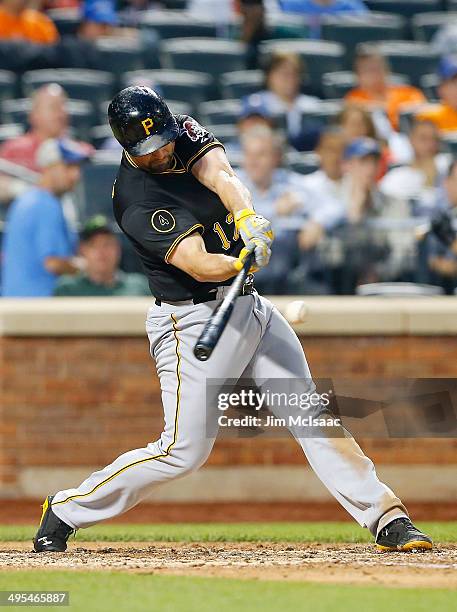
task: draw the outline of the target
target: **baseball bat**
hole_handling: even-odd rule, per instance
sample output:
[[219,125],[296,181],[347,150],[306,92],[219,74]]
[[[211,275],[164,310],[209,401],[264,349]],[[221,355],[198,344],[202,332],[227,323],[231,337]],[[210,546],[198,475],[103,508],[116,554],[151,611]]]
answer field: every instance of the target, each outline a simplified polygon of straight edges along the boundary
[[240,295],[243,286],[245,282],[254,259],[254,252],[251,252],[246,258],[243,267],[237,275],[231,286],[229,291],[217,309],[212,315],[206,324],[199,338],[194,347],[194,355],[200,361],[204,361],[208,360],[217,344],[231,316],[235,303],[236,298]]

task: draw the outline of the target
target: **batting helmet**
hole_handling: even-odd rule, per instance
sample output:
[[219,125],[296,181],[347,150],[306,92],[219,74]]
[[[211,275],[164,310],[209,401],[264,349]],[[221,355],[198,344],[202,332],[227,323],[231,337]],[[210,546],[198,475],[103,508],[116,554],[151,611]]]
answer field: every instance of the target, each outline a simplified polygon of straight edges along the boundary
[[179,134],[178,124],[162,97],[150,88],[143,86],[132,86],[124,89],[115,96],[108,107],[108,116],[110,125],[115,138],[130,155],[139,156],[154,152],[177,138]]

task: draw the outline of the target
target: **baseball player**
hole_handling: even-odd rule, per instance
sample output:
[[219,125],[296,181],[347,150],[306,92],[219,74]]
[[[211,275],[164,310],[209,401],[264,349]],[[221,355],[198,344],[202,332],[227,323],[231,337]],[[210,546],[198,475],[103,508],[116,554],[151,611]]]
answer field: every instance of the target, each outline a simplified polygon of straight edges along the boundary
[[[315,387],[301,345],[291,327],[270,302],[257,294],[251,283],[246,283],[242,295],[238,298],[231,319],[209,361],[199,361],[194,357],[193,348],[204,326],[225,295],[248,254],[254,252],[253,272],[268,265],[273,235],[269,221],[256,213],[249,193],[229,164],[222,143],[190,116],[172,115],[163,99],[150,88],[139,86],[123,89],[111,102],[108,113],[112,131],[124,150],[120,167],[113,189],[114,215],[121,229],[131,241],[143,264],[155,302],[148,310],[146,328],[161,387],[165,421],[164,430],[159,439],[142,448],[126,452],[104,468],[93,473],[77,487],[60,491],[46,498],[39,528],[34,540],[35,552],[65,551],[70,534],[125,512],[150,494],[154,486],[197,470],[209,456],[217,433],[219,412],[206,384],[209,379],[238,379],[249,376],[261,389],[265,379],[289,379],[302,386],[302,392],[313,391]],[[341,427],[339,435],[327,434],[324,427],[319,436],[310,436],[306,427],[299,424],[289,427],[320,480],[361,526],[369,528],[381,550],[430,549],[433,541],[412,524],[400,499],[378,479],[372,461],[366,457],[351,435]],[[270,410],[279,417],[284,416],[278,406],[271,405]],[[318,415],[325,410],[320,405],[307,409]]]

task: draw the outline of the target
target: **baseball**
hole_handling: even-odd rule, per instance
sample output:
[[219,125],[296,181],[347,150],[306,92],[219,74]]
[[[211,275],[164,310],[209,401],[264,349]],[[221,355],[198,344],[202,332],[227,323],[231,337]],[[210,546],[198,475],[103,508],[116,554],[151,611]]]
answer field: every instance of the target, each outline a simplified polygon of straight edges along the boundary
[[288,303],[285,309],[285,315],[288,321],[293,324],[300,323],[304,322],[307,316],[308,312],[308,308],[304,301],[300,300],[295,300],[289,303]]

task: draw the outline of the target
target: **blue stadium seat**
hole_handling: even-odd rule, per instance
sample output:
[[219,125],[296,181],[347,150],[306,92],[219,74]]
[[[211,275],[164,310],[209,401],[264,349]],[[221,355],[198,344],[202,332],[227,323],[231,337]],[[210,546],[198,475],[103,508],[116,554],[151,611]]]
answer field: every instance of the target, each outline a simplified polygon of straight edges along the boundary
[[141,18],[140,27],[143,29],[150,29],[155,31],[161,39],[165,39],[185,37],[216,37],[217,33],[217,26],[215,20],[204,20],[180,11],[169,11],[152,10],[144,13]]
[[414,39],[420,42],[430,42],[436,32],[443,26],[453,22],[457,22],[457,12],[438,12],[436,13],[427,13],[415,15],[412,19],[412,27]]
[[367,42],[391,40],[400,40],[404,37],[406,28],[406,20],[402,17],[398,15],[394,15],[375,13],[371,13],[366,15],[356,15],[341,17],[332,17],[326,18],[322,27],[322,38],[329,41],[339,42],[345,46],[347,52],[345,58],[346,67],[351,68],[352,66],[354,52],[356,45],[363,42]]
[[97,39],[96,44],[98,69],[111,72],[119,77],[125,72],[144,68],[144,44],[139,40],[112,38],[108,38]]
[[439,79],[438,75],[434,74],[426,74],[421,79],[421,87],[425,94],[427,98],[431,101],[439,99],[438,89],[439,83]]
[[327,41],[271,40],[261,43],[260,48],[261,56],[264,62],[274,51],[282,51],[296,53],[303,59],[306,65],[308,76],[308,91],[315,95],[322,96],[322,75],[325,73],[343,70],[344,66],[344,46],[339,43],[335,43]]
[[184,10],[188,8],[188,4],[189,4],[188,0],[161,0],[161,4],[167,9],[174,10]]
[[[113,218],[112,201],[112,188],[119,166],[119,162],[113,158],[116,156],[97,157],[90,163],[82,165],[82,176],[81,187],[83,198],[83,217],[88,218],[96,214],[103,214],[112,219]],[[111,158],[111,161],[107,161]]]
[[337,100],[327,100],[320,103],[319,110],[307,111],[302,114],[302,126],[305,131],[313,127],[324,128],[333,122],[342,109],[344,105],[343,101]]
[[306,175],[318,170],[320,165],[318,156],[314,153],[300,153],[296,151],[289,151],[285,157],[285,163],[288,169],[292,170],[295,172]]
[[224,98],[231,99],[242,98],[263,89],[264,77],[263,71],[259,70],[249,70],[245,71],[236,71],[223,74],[220,78],[222,93]]
[[[88,102],[80,100],[68,100],[67,105],[70,119],[71,135],[75,138],[82,140],[90,140],[90,131],[93,126],[96,119],[93,112],[92,106]],[[3,115],[6,122],[13,123],[18,123],[24,126],[28,130],[28,116],[31,106],[31,99],[18,99],[8,100],[3,103]]]
[[438,11],[443,8],[442,0],[365,0],[365,3],[370,10],[384,12],[399,14],[409,18],[419,13]]
[[[354,72],[347,71],[342,71],[338,72],[325,73],[322,78],[322,86],[325,99],[339,99],[344,97],[348,92],[350,90],[357,86],[357,78]],[[396,74],[390,74],[390,82],[397,84],[409,84],[410,82],[408,76]]]
[[450,153],[451,153],[454,158],[457,157],[457,132],[452,132],[446,133],[442,136],[442,141],[445,149]]
[[11,99],[15,97],[16,89],[16,77],[14,73],[9,71],[4,70],[0,70],[0,120],[1,118],[1,107],[3,100]]
[[241,110],[241,100],[223,100],[209,101],[201,104],[199,108],[199,116],[204,124],[211,124],[212,126],[236,124]]
[[17,137],[23,134],[24,130],[23,125],[16,123],[6,124],[0,125],[0,144],[9,140]]
[[416,86],[420,87],[420,82],[423,75],[435,71],[438,63],[438,58],[431,50],[428,44],[418,42],[402,41],[393,41],[382,43],[374,44],[375,48],[387,58],[393,72],[407,75],[411,79],[411,83]]
[[84,100],[92,104],[95,111],[101,101],[112,97],[114,93],[114,78],[111,73],[97,70],[84,70],[69,68],[68,69],[46,70],[40,70],[25,72],[22,78],[23,93],[29,97],[35,90],[43,85],[50,83],[57,83],[61,85],[71,99]]
[[59,32],[60,36],[75,36],[81,23],[81,11],[78,9],[73,9],[52,9],[46,12],[55,24]]
[[128,72],[123,76],[122,85],[127,86],[143,82],[147,85],[152,87],[157,86],[165,99],[170,99],[178,101],[182,101],[192,105],[196,108],[200,103],[208,99],[213,81],[212,77],[204,72],[169,70],[145,70]]
[[[222,73],[239,70],[244,70],[246,66],[246,46],[240,42],[208,38],[181,38],[161,42],[161,54],[162,66],[167,69],[182,70],[191,70],[210,74],[218,84],[219,77]],[[217,90],[214,88],[210,95],[217,95]]]

